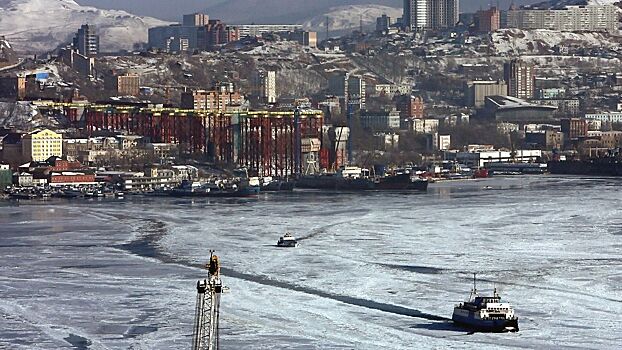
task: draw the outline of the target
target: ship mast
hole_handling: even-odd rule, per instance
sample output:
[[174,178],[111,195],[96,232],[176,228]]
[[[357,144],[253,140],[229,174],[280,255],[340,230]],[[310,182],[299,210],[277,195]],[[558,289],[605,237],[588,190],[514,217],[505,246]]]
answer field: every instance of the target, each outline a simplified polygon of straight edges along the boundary
[[471,301],[475,295],[476,296],[477,296],[476,281],[476,273],[473,273],[473,288],[470,294],[469,301]]

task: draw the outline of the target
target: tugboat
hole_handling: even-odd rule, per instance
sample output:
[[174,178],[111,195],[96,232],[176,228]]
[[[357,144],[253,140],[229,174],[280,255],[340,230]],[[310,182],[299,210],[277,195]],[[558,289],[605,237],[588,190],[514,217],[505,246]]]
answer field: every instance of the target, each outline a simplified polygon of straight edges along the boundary
[[280,238],[277,243],[278,248],[279,247],[295,247],[299,246],[297,241],[290,233],[286,233],[284,236],[280,237]]
[[482,297],[477,294],[476,283],[476,278],[474,273],[474,285],[468,301],[455,306],[452,319],[455,323],[480,332],[516,332],[519,330],[518,323],[518,318],[515,316],[513,307],[508,303],[503,303],[495,288],[492,297]]

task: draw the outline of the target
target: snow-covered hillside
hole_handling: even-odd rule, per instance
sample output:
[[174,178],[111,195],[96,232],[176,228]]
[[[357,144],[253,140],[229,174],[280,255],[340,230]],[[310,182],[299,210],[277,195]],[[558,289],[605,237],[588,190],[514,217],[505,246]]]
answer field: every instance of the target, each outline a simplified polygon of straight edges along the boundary
[[360,22],[362,18],[364,28],[375,26],[376,18],[385,14],[392,18],[397,18],[402,16],[402,9],[387,6],[371,5],[353,5],[334,7],[330,8],[327,12],[313,17],[305,21],[303,24],[306,28],[322,32],[326,31],[326,21],[328,17],[330,31],[342,31],[355,29],[360,27]]
[[146,17],[139,17],[123,11],[113,10],[101,10],[93,7],[81,6],[72,0],[0,0],[0,35],[4,35],[12,42],[15,49],[19,51],[30,51],[41,52],[53,49],[59,45],[70,41],[72,36],[82,24],[90,24],[95,26],[101,37],[101,51],[115,51],[121,49],[132,49],[134,45],[147,42],[148,28],[168,23],[157,19]]
[[10,43],[4,38],[0,35],[0,68],[5,67],[3,66],[8,66],[17,62],[17,58],[13,49]]
[[531,30],[509,29],[504,29],[493,33],[491,38],[492,44],[497,52],[501,54],[538,54],[543,53],[556,46],[561,45],[570,45],[588,48],[614,48],[621,47],[617,37],[612,36],[606,33],[594,32],[584,33],[562,32],[547,30]]
[[569,6],[584,5],[617,5],[622,3],[622,0],[548,0],[544,1],[531,5],[524,6],[526,7],[536,8],[557,7]]

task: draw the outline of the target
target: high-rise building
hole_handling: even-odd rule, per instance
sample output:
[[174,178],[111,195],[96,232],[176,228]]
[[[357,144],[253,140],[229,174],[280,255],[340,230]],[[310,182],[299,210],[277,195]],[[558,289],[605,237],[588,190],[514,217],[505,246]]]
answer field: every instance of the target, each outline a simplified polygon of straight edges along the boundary
[[22,76],[14,75],[9,75],[7,76],[0,76],[0,98],[9,98],[19,100],[26,98],[26,78]]
[[428,20],[428,0],[404,0],[404,4],[402,21],[405,28],[410,31],[418,31],[427,29],[429,27]]
[[381,32],[379,33],[385,32],[388,30],[393,23],[392,18],[388,16],[384,13],[381,17],[377,17],[376,22],[376,32]]
[[361,109],[365,109],[366,99],[366,81],[360,76],[351,75],[349,72],[340,72],[333,75],[329,78],[329,93],[344,99],[345,102]]
[[482,10],[478,11],[475,15],[475,31],[482,33],[492,32],[500,29],[500,24],[501,14],[498,8],[492,7],[487,10]]
[[204,26],[208,24],[209,20],[209,16],[207,14],[197,13],[193,13],[195,14],[191,14],[183,15],[182,25],[186,27],[195,27]]
[[257,72],[257,86],[259,95],[264,103],[276,103],[277,98],[276,85],[276,71],[265,71],[261,70]]
[[73,40],[73,48],[77,50],[81,55],[88,57],[92,57],[98,55],[99,51],[99,36],[95,33],[94,28],[86,24],[81,26]]
[[459,20],[459,0],[404,0],[403,24],[407,30],[414,31],[419,31],[428,29],[435,30],[441,30],[453,28]]
[[347,91],[348,103],[357,106],[361,109],[364,109],[366,104],[366,83],[364,79],[360,76],[350,75],[347,80]]
[[427,0],[428,27],[433,30],[443,30],[455,27],[459,20],[459,0]]
[[504,65],[504,77],[508,85],[508,96],[524,99],[529,99],[534,97],[534,88],[535,70],[534,66],[518,59],[514,59]]

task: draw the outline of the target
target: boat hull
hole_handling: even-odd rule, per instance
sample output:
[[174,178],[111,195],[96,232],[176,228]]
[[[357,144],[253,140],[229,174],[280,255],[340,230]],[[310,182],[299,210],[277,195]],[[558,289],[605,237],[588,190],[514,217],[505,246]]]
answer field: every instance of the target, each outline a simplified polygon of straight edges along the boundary
[[459,313],[454,312],[452,319],[455,323],[463,327],[471,329],[480,332],[505,332],[509,331],[516,332],[519,330],[517,318],[511,319],[480,319],[476,317],[473,312],[464,310],[463,312]]
[[300,178],[296,184],[296,188],[347,191],[427,191],[429,182],[426,180],[412,180],[409,174],[396,175],[380,178],[375,181],[371,179],[346,179],[335,176],[326,175],[314,176],[305,176]]
[[261,192],[278,192],[293,191],[295,186],[295,182],[291,181],[283,181],[277,180],[261,186]]
[[548,169],[551,174],[562,175],[572,175],[595,176],[622,176],[622,162],[606,159],[601,160],[583,161],[552,161],[548,163]]
[[234,190],[223,190],[201,191],[192,191],[180,189],[174,189],[168,193],[173,197],[217,198],[237,198],[250,197],[258,195],[261,189],[257,186],[248,186],[243,188]]

